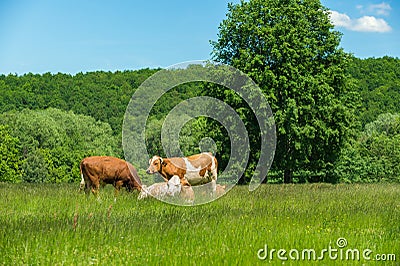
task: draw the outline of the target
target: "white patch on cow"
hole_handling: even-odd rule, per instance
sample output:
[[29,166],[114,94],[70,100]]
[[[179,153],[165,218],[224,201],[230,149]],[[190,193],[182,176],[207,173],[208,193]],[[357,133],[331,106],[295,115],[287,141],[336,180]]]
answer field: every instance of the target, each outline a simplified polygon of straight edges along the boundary
[[179,194],[181,191],[181,185],[179,176],[175,175],[167,182],[168,189],[167,190],[167,195],[172,197]]
[[195,168],[186,157],[183,157],[183,159],[185,162],[186,167],[186,171],[195,172],[196,170],[198,173],[201,169],[201,167]]
[[186,167],[186,172],[184,176],[188,181],[190,184],[195,185],[203,182],[203,177],[199,175],[199,173],[201,169],[201,167],[195,168],[186,157],[181,158],[184,160]]
[[161,160],[162,163],[162,158],[156,155],[152,157],[149,161],[149,165],[152,165],[153,164],[155,160]]

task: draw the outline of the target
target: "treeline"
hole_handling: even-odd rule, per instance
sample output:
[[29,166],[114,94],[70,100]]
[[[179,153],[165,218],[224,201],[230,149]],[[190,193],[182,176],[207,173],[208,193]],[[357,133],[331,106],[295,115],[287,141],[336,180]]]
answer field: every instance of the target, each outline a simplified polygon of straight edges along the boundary
[[[101,71],[71,75],[59,73],[51,74],[0,75],[0,181],[19,182],[74,182],[80,179],[79,172],[79,162],[83,157],[91,155],[111,155],[123,158],[121,139],[122,122],[128,103],[133,94],[143,81],[159,70],[157,69],[144,69],[135,71],[105,72]],[[294,172],[293,182],[327,181],[332,182],[375,182],[384,180],[400,182],[400,60],[396,58],[384,57],[385,58],[353,59],[346,72],[353,77],[353,92],[360,95],[356,124],[348,142],[339,154],[328,179],[314,178],[320,174],[308,170]],[[148,133],[146,141],[150,154],[163,154],[160,138],[163,119],[174,106],[184,100],[195,96],[210,95],[210,87],[199,83],[191,83],[178,86],[159,99],[153,109],[147,125]],[[180,143],[182,151],[189,154],[201,151],[197,145],[204,137],[210,136],[215,142],[222,169],[229,159],[229,145],[226,133],[220,128],[210,133],[208,118],[201,117],[196,120],[191,121],[182,129]],[[283,170],[274,165],[268,178],[269,182],[283,182]],[[237,106],[237,112],[242,114],[248,128],[255,117],[250,118],[242,106]],[[242,182],[247,182],[255,165],[249,165]],[[222,92],[223,97],[234,97]],[[213,91],[212,96],[219,95]]]
[[360,106],[357,107],[358,129],[353,133],[353,138],[351,138],[342,151],[341,155],[335,166],[336,177],[339,181],[350,182],[376,182],[383,181],[400,182],[400,64],[400,59],[386,56],[382,58],[374,58],[362,59],[354,58],[348,68],[348,73],[353,77],[356,89],[360,96]]
[[115,132],[120,132],[124,112],[132,94],[139,85],[157,70],[144,69],[136,71],[98,72],[80,73],[73,75],[60,73],[56,74],[46,73],[42,75],[29,73],[21,76],[13,75],[0,75],[0,113],[14,110],[33,109],[31,110],[45,109],[50,107],[90,116],[98,120],[109,123],[112,128]]
[[348,69],[348,73],[355,79],[356,87],[362,99],[362,104],[359,109],[358,113],[361,124],[363,126],[377,119],[378,116],[383,113],[400,113],[400,59],[386,56],[382,58],[374,58],[362,59],[354,58]]

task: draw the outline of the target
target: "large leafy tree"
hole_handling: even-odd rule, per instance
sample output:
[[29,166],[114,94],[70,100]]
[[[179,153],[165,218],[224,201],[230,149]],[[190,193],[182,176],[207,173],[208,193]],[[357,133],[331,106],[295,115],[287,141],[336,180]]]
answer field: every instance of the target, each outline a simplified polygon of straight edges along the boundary
[[[350,58],[339,46],[341,34],[333,30],[328,11],[318,0],[250,0],[228,6],[227,18],[220,23],[217,41],[212,41],[214,60],[234,66],[247,74],[260,86],[268,100],[274,113],[277,132],[277,146],[273,169],[284,171],[284,182],[292,182],[293,173],[300,170],[308,171],[319,181],[329,181],[331,170],[349,133],[349,129],[353,123],[354,96],[349,91],[349,79],[344,71]],[[229,102],[229,98],[224,99]]]

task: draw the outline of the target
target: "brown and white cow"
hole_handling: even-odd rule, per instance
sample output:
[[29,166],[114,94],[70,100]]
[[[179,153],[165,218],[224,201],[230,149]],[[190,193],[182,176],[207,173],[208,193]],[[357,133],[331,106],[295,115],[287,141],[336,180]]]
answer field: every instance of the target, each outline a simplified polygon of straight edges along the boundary
[[153,156],[149,161],[149,166],[146,173],[151,174],[160,173],[163,178],[167,181],[175,175],[179,176],[182,187],[187,186],[195,186],[210,183],[212,184],[212,190],[214,194],[216,190],[217,171],[218,165],[217,159],[210,153],[203,153],[185,157],[162,158],[159,156]]
[[91,156],[83,159],[80,164],[80,170],[82,179],[80,185],[80,189],[84,188],[87,195],[91,189],[93,195],[97,195],[101,184],[103,188],[107,184],[112,184],[115,188],[115,194],[117,194],[121,187],[125,187],[129,191],[136,189],[140,191],[141,189],[141,182],[136,170],[133,165],[121,159],[109,156]]

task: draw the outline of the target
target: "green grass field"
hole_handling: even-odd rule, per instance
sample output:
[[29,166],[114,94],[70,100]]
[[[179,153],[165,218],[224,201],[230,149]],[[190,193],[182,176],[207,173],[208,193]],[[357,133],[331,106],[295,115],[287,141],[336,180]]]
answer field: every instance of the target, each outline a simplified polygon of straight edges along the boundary
[[[254,192],[249,192],[246,186],[237,186],[222,198],[209,204],[191,207],[174,206],[152,199],[137,201],[137,193],[121,193],[115,203],[111,185],[101,191],[101,201],[78,193],[78,184],[43,185],[25,184],[0,184],[0,264],[9,265],[88,265],[92,264],[105,265],[247,265],[281,265],[283,261],[277,257],[277,251],[271,253],[272,249],[284,249],[280,255],[289,259],[284,264],[295,265],[323,264],[328,265],[375,265],[400,265],[400,184],[347,185],[310,184],[298,185],[264,185]],[[347,260],[345,255],[348,249],[361,251],[360,260]],[[345,238],[348,244],[340,249],[337,242],[338,238]],[[370,261],[363,259],[362,252],[367,249],[372,251],[368,254]],[[311,249],[316,251],[316,259],[310,254],[302,252]],[[266,255],[263,248],[268,247],[266,260],[259,260],[257,253],[262,257]],[[384,263],[376,260],[376,255],[389,260]],[[331,255],[323,249],[331,250]]]

